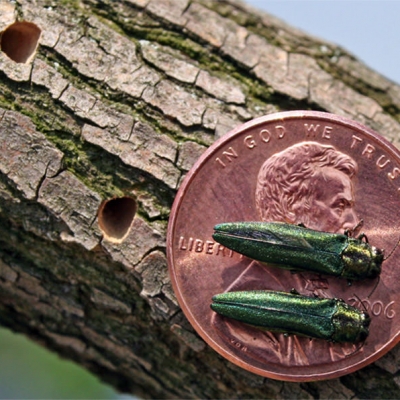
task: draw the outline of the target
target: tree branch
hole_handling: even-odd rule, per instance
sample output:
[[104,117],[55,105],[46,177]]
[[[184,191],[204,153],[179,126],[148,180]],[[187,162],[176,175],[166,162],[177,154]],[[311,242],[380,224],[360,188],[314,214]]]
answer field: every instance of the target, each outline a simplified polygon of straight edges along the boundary
[[[396,377],[400,361],[397,348],[374,365],[338,380],[303,384],[278,382],[247,373],[221,358],[198,337],[181,312],[170,285],[165,256],[165,232],[170,208],[179,183],[198,157],[217,138],[244,121],[279,110],[304,109],[323,110],[344,115],[368,125],[400,145],[400,88],[366,67],[342,49],[309,36],[238,1],[184,0],[147,0],[58,2],[20,0],[0,3],[0,28],[3,32],[0,66],[0,323],[81,364],[122,391],[155,398],[293,398],[400,397]],[[131,198],[137,203],[137,212],[125,237],[104,236],[98,224],[99,208],[106,201],[122,197]],[[21,32],[27,63],[17,63],[6,49],[16,44],[4,42],[14,35],[3,33],[16,19],[34,24],[42,31],[37,49],[30,29]],[[124,211],[115,218],[125,218]]]

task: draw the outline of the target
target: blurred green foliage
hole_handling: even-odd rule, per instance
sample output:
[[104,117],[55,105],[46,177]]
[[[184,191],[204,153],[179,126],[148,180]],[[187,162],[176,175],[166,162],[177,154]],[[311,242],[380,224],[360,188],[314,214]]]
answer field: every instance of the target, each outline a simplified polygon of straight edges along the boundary
[[56,355],[31,341],[22,335],[14,333],[4,328],[0,328],[0,399],[17,399],[119,399],[118,394],[109,386],[102,383],[93,375],[81,367]]

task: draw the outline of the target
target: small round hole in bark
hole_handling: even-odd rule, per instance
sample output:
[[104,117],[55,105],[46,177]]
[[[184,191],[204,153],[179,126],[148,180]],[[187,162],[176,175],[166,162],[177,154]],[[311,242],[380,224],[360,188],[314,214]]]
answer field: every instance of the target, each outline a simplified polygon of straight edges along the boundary
[[33,23],[25,21],[17,21],[10,25],[2,32],[1,36],[0,49],[12,60],[18,63],[27,63],[33,56],[37,48],[41,32],[41,29]]
[[107,239],[114,242],[122,242],[124,238],[128,235],[131,226],[137,209],[137,205],[135,199],[128,197],[123,197],[119,198],[116,198],[105,201],[101,205],[98,214],[98,220],[99,226],[105,237]]

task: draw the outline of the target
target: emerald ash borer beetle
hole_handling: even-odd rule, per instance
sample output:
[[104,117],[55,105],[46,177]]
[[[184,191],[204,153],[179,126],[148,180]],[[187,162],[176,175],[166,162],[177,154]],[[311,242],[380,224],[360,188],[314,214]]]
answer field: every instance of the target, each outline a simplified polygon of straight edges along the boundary
[[297,293],[291,293],[272,291],[245,291],[243,292],[228,292],[215,295],[212,299],[211,308],[220,315],[234,319],[255,327],[269,331],[298,335],[327,340],[341,343],[346,342],[355,343],[364,341],[368,336],[369,332],[370,318],[368,314],[349,305],[342,300],[333,298],[321,298],[304,296]]
[[384,258],[383,250],[377,248],[369,244],[365,235],[361,234],[356,238],[351,237],[347,231],[343,234],[323,232],[310,229],[300,225],[295,225],[277,222],[238,222],[234,223],[223,223],[215,226],[213,238],[218,242],[228,248],[253,259],[297,272],[306,271],[336,276],[351,280],[360,280],[366,278],[374,278],[379,276]]

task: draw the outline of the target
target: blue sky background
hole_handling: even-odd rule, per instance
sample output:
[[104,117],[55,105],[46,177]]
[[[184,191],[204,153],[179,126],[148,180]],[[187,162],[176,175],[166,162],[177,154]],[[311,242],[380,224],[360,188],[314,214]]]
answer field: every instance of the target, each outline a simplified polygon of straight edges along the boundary
[[338,44],[366,63],[370,67],[400,85],[400,1],[376,0],[363,1],[359,0],[348,1],[338,0],[247,0],[247,3],[265,11],[304,31],[327,41]]

